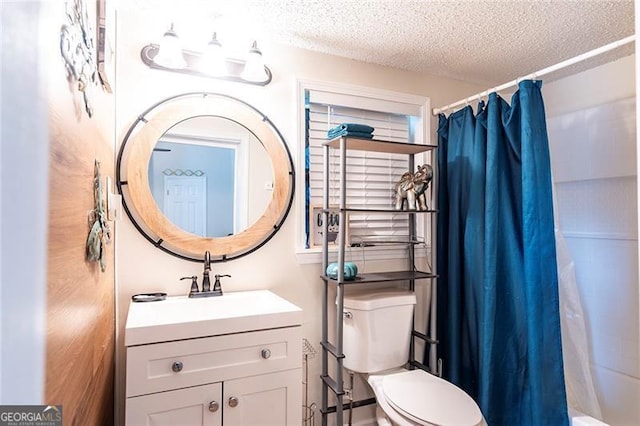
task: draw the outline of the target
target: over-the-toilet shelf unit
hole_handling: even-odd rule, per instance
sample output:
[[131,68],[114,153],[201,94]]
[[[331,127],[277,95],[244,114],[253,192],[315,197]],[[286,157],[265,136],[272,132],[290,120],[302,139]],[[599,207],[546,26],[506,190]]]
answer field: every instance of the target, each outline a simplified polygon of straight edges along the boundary
[[[435,250],[430,250],[431,263],[431,271],[427,272],[418,271],[415,267],[415,246],[418,242],[416,231],[416,215],[431,214],[431,248],[435,239],[436,210],[419,211],[415,210],[395,210],[391,204],[388,209],[347,208],[346,183],[347,169],[346,164],[347,150],[359,150],[408,155],[409,170],[413,171],[415,167],[415,155],[430,151],[434,152],[437,147],[433,145],[406,143],[349,137],[336,138],[323,143],[324,168],[323,211],[322,231],[323,241],[322,272],[326,271],[329,257],[328,242],[329,186],[329,153],[331,148],[339,150],[339,213],[338,254],[338,275],[335,280],[323,274],[322,311],[322,374],[322,401],[321,405],[322,425],[326,426],[329,414],[335,413],[336,417],[334,424],[343,425],[343,411],[347,406],[343,400],[345,394],[343,374],[343,326],[344,286],[392,282],[408,282],[410,290],[414,292],[416,280],[427,279],[432,281],[429,336],[413,328],[408,363],[411,369],[417,368],[436,373],[436,343],[435,313],[436,293]],[[344,280],[344,274],[347,216],[348,212],[408,214],[409,234],[406,243],[408,247],[408,266],[407,270],[371,273],[360,273],[355,280]],[[328,284],[336,285],[336,306],[335,343],[330,343],[328,333]],[[414,338],[420,339],[430,346],[428,367],[414,358],[415,346]],[[352,402],[348,405],[353,408],[374,403],[375,399],[371,398]],[[332,377],[329,373],[329,355],[335,359],[335,373]],[[329,406],[329,390],[335,395],[335,406]],[[436,155],[431,155],[432,164]],[[432,193],[435,186],[432,182]],[[384,240],[375,243],[382,244]]]

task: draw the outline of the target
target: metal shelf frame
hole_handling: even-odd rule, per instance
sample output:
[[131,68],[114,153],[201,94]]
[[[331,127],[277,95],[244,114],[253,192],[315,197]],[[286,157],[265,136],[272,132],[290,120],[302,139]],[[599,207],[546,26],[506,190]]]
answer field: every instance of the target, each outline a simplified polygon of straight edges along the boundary
[[[323,228],[322,272],[326,271],[328,263],[329,164],[329,148],[336,148],[340,150],[339,172],[340,184],[338,248],[338,275],[336,279],[322,275],[322,330],[321,335],[322,361],[321,379],[322,383],[322,398],[321,403],[322,425],[327,426],[329,414],[335,413],[336,418],[334,424],[343,425],[343,411],[350,406],[344,403],[345,396],[343,366],[344,359],[343,346],[343,327],[344,293],[345,285],[378,283],[396,281],[408,281],[410,290],[415,291],[415,281],[421,279],[431,279],[431,303],[429,336],[415,330],[414,324],[410,342],[410,353],[408,363],[411,368],[419,368],[436,373],[437,343],[435,322],[436,316],[437,274],[414,270],[415,261],[416,221],[416,214],[433,214],[431,222],[431,239],[435,240],[437,210],[426,211],[385,209],[353,209],[347,207],[346,186],[346,153],[348,149],[407,154],[409,158],[409,170],[415,170],[415,155],[424,152],[433,151],[432,161],[434,169],[437,163],[435,154],[436,146],[347,137],[339,137],[323,143],[323,152]],[[359,274],[356,280],[344,280],[344,274],[347,216],[349,211],[355,211],[405,214],[409,214],[408,263],[411,269],[404,271]],[[336,286],[335,343],[329,342],[328,331],[328,292],[330,284]],[[422,340],[429,345],[429,367],[414,359],[415,337]],[[353,402],[351,406],[356,407],[375,403],[375,398]],[[329,355],[335,360],[335,370],[333,376],[329,372]],[[432,271],[435,271],[435,251],[432,243],[431,258]],[[329,407],[329,390],[334,395],[335,405]],[[432,192],[437,187],[432,183]]]

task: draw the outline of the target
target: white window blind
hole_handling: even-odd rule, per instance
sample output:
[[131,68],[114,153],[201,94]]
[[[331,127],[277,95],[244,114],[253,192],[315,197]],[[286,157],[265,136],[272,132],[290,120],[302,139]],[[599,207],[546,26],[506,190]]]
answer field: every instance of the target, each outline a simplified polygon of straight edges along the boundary
[[[421,114],[422,106],[412,103],[404,102],[401,100],[382,99],[379,97],[366,96],[361,94],[357,95],[346,93],[338,93],[330,91],[318,90],[308,90],[308,100],[312,103],[320,105],[329,105],[338,106],[361,110],[375,111],[395,115],[412,116],[419,117]],[[400,96],[394,96],[395,99]]]
[[[309,139],[309,169],[308,182],[310,190],[310,206],[322,206],[323,198],[323,144],[327,139],[327,130],[343,123],[367,124],[375,128],[373,138],[398,142],[411,142],[411,124],[415,116],[356,108],[349,106],[327,104],[327,97],[320,98],[311,96],[308,103],[309,117],[307,124]],[[348,150],[346,165],[347,171],[346,182],[347,208],[389,209],[394,206],[394,196],[393,187],[403,173],[409,170],[408,155]],[[370,213],[350,212],[349,217],[349,244],[356,244],[370,240],[406,240],[409,233],[407,214],[383,213]],[[338,206],[340,194],[339,175],[339,149],[330,149],[329,170],[329,206]],[[385,102],[383,109],[392,109],[394,102]],[[406,107],[400,110],[406,112]]]

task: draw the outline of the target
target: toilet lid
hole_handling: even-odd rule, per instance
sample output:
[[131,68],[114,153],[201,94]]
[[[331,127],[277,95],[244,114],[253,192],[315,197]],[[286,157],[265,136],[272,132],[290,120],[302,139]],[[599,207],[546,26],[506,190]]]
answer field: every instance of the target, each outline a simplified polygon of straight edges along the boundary
[[482,420],[482,414],[473,399],[458,387],[442,379],[421,370],[414,370],[390,375],[383,377],[383,389],[385,397],[391,406],[405,416],[418,423],[427,423],[439,426],[471,426],[478,425]]

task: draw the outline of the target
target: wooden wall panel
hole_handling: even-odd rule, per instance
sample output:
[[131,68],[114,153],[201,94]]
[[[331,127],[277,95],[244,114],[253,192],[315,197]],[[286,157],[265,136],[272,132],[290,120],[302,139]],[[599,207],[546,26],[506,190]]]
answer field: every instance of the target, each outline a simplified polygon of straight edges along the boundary
[[[46,383],[45,400],[47,404],[62,404],[64,425],[90,425],[113,424],[113,402],[115,334],[115,315],[114,240],[107,247],[107,270],[102,273],[98,263],[85,261],[85,245],[89,228],[88,215],[93,207],[93,176],[95,159],[101,162],[104,189],[106,176],[114,177],[114,95],[103,92],[100,86],[91,86],[91,101],[95,112],[91,119],[85,112],[82,96],[76,89],[76,85],[67,81],[65,69],[58,47],[60,26],[66,22],[63,2],[51,2],[47,22],[41,25],[41,31],[52,34],[46,38],[48,45],[40,47],[42,54],[42,64],[47,64],[43,92],[49,107],[49,130],[50,134],[48,268]],[[113,238],[114,224],[110,222]]]

